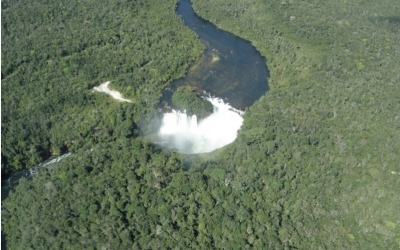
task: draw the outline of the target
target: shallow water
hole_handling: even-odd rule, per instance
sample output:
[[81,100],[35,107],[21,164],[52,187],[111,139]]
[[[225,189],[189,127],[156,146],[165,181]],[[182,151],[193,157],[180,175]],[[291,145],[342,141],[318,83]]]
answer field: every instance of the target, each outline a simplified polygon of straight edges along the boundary
[[164,114],[161,126],[158,135],[157,142],[167,148],[174,148],[184,154],[190,154],[207,153],[231,143],[236,139],[237,133],[243,122],[241,115],[233,110],[244,110],[265,94],[268,89],[267,80],[269,74],[264,59],[249,42],[219,29],[209,22],[202,19],[195,15],[188,0],[180,0],[176,13],[181,16],[185,24],[197,34],[200,40],[205,47],[205,54],[190,66],[186,76],[171,83],[169,88],[163,90],[163,100],[170,100],[174,90],[181,86],[189,86],[196,87],[201,96],[206,93],[216,97],[205,97],[213,103],[214,113],[202,121],[197,121],[196,116],[187,116],[184,112],[174,111]]
[[[239,110],[243,110],[251,105],[263,95],[265,94],[268,89],[267,81],[269,74],[264,59],[256,49],[247,41],[219,29],[209,22],[202,19],[195,15],[188,0],[180,0],[177,10],[177,14],[181,16],[187,26],[198,34],[199,39],[205,47],[205,52],[203,56],[190,67],[185,78],[179,79],[171,83],[171,89],[174,90],[181,86],[185,86],[189,85],[212,94],[223,99],[224,103],[214,104],[214,106],[224,107],[228,103],[235,108]],[[190,136],[198,138],[204,136],[200,132],[207,131],[212,134],[208,137],[204,135],[205,141],[193,147],[197,147],[191,151],[185,153],[192,153],[199,148],[205,147],[207,152],[223,146],[233,141],[237,136],[230,137],[240,126],[236,126],[233,132],[227,128],[231,125],[241,123],[240,117],[225,111],[219,113],[227,117],[232,117],[221,119],[229,124],[224,126],[219,120],[222,116],[216,117],[215,115],[209,119],[208,123],[194,125],[198,131]],[[14,172],[10,178],[2,183],[2,195],[1,200],[4,200],[12,189],[18,184],[21,178],[31,179],[36,172],[37,168],[47,166],[49,162],[47,161],[35,168]],[[2,249],[6,249],[4,235],[2,232]],[[165,90],[166,95],[172,95],[171,90]],[[229,131],[231,134],[222,135],[223,131]],[[216,123],[223,126],[219,126],[220,130],[216,130]],[[48,161],[59,161],[57,157]],[[210,147],[209,144],[218,145],[218,147]],[[194,118],[186,118],[184,119],[194,120]],[[229,118],[236,122],[229,122]]]
[[209,22],[197,16],[192,10],[191,3],[187,0],[180,0],[177,10],[177,14],[182,18],[185,24],[197,34],[200,40],[205,47],[205,53],[199,60],[192,64],[187,73],[187,77],[176,80],[170,84],[173,90],[180,86],[185,86],[189,85],[205,91],[223,99],[227,103],[231,104],[236,109],[243,110],[251,105],[263,95],[265,94],[268,89],[267,81],[269,74],[264,58],[261,55],[248,41],[221,30]]

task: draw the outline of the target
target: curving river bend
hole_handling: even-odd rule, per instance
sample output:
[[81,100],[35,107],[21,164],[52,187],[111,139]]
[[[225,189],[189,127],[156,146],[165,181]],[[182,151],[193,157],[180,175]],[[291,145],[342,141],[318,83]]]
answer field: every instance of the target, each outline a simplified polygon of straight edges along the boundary
[[[243,121],[240,110],[250,106],[268,90],[267,79],[269,75],[264,59],[249,42],[217,28],[209,22],[202,19],[195,15],[188,0],[180,0],[176,13],[181,16],[185,24],[197,34],[200,40],[205,47],[205,52],[203,56],[191,65],[185,78],[181,78],[171,83],[168,89],[164,89],[164,102],[170,100],[172,93],[171,89],[175,90],[181,86],[191,86],[196,88],[198,93],[213,104],[214,108],[213,114],[199,122],[196,116],[188,116],[183,112],[175,111],[164,114],[156,142],[167,148],[173,148],[184,154],[192,154],[207,153],[231,143],[235,140]],[[203,93],[211,94],[204,97]]]
[[[263,95],[265,94],[268,89],[267,80],[269,73],[265,63],[265,59],[261,55],[249,42],[219,29],[209,22],[197,16],[192,10],[191,3],[187,0],[180,0],[177,9],[177,13],[183,20],[185,24],[197,34],[200,40],[205,47],[205,53],[199,60],[193,63],[189,69],[185,78],[178,79],[170,84],[171,89],[176,89],[180,86],[185,86],[189,85],[216,96],[220,97],[224,102],[229,104],[236,109],[243,110],[251,105]],[[20,178],[31,179],[36,172],[37,168],[50,166],[49,162],[54,158],[41,164],[37,167],[14,172],[8,180],[2,182],[2,201],[8,196],[9,191],[14,189],[18,184]],[[6,249],[6,241],[2,231],[2,249]],[[67,154],[57,159],[58,161]],[[168,96],[168,92],[163,91]]]
[[269,73],[264,59],[251,43],[228,32],[221,30],[209,22],[197,16],[192,10],[191,3],[187,0],[180,0],[177,9],[177,13],[183,20],[186,25],[197,34],[201,42],[205,47],[205,52],[203,56],[190,67],[185,78],[178,79],[171,84],[172,89],[178,88],[176,87],[189,85],[206,91],[222,99],[227,102],[236,109],[243,110],[251,105],[268,91],[267,80]]

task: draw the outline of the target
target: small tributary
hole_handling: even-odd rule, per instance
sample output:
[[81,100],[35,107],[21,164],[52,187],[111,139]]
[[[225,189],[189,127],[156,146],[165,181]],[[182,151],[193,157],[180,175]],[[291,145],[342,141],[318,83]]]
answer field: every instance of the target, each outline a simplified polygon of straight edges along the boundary
[[[10,191],[13,191],[18,184],[21,179],[31,180],[38,172],[41,168],[43,168],[50,167],[48,168],[54,167],[56,163],[60,162],[62,159],[67,157],[71,155],[73,153],[66,153],[66,154],[59,156],[52,157],[47,160],[44,162],[34,167],[13,172],[6,180],[2,180],[1,189],[1,201],[5,200],[9,195]],[[2,230],[1,237],[1,249],[7,250],[6,249],[6,239],[3,231]]]
[[[202,92],[207,93],[209,100],[214,104],[214,114],[202,121],[198,121],[193,117],[189,117],[179,112],[164,114],[163,124],[159,133],[165,144],[170,148],[177,148],[180,152],[190,154],[208,152],[232,142],[236,138],[236,134],[242,123],[241,111],[250,106],[268,91],[267,79],[269,75],[264,58],[249,42],[219,29],[209,22],[197,16],[192,10],[191,3],[187,0],[180,0],[178,5],[177,12],[187,26],[195,32],[205,47],[205,52],[203,56],[191,65],[185,77],[172,82],[168,89],[164,91],[165,96],[171,95],[171,89],[175,90],[181,86],[190,86],[195,87]],[[14,172],[9,179],[2,182],[1,198],[3,201],[19,182],[20,178],[31,179],[38,169],[44,167],[49,167],[70,154],[50,159],[34,168]],[[5,248],[5,239],[2,233],[2,249]]]

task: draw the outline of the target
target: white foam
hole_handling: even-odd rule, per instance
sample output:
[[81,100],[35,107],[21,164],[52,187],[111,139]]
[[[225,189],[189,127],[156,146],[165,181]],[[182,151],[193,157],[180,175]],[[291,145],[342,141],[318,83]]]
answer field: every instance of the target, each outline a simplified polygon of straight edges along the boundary
[[205,98],[212,103],[214,108],[214,113],[198,123],[196,116],[187,116],[185,112],[181,112],[173,110],[171,113],[165,113],[163,117],[162,124],[158,134],[163,141],[162,144],[167,146],[169,148],[176,148],[179,152],[187,154],[207,153],[231,143],[236,139],[237,133],[243,122],[242,116],[243,112],[235,109],[228,104],[223,102],[223,100],[218,98],[209,97]]

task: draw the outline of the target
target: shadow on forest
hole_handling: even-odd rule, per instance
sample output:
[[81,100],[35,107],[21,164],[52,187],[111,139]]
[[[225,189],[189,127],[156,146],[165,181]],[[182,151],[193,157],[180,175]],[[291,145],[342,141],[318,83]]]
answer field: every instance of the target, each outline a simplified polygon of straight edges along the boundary
[[375,19],[378,22],[387,22],[391,24],[395,24],[400,25],[400,16],[380,16]]
[[400,24],[400,16],[390,16],[392,17],[387,17],[388,22],[391,23],[396,24]]

